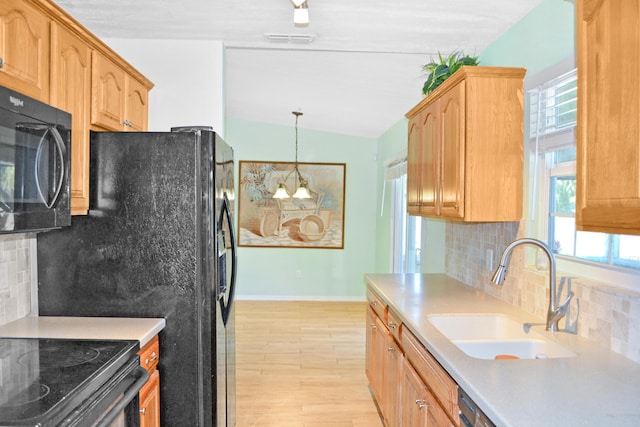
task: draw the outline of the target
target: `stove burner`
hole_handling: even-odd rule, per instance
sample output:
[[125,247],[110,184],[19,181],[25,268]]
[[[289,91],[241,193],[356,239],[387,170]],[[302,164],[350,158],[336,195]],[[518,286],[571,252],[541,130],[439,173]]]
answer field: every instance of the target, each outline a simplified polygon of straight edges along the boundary
[[1,405],[0,406],[4,407],[11,406],[18,406],[23,405],[37,401],[47,396],[50,392],[50,388],[46,385],[38,383],[33,383],[26,388],[21,390],[15,394],[11,396],[10,400]]
[[19,357],[18,362],[25,366],[30,366],[35,360],[39,361],[39,365],[40,369],[53,368],[64,368],[79,365],[90,362],[95,359],[100,355],[100,351],[94,348],[81,345],[74,345],[71,349],[67,346],[50,346],[27,352]]

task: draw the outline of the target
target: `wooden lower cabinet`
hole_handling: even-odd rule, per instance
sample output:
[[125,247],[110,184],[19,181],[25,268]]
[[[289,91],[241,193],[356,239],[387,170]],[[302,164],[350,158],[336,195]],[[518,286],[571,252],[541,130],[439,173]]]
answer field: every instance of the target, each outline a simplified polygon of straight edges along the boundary
[[[459,425],[459,408],[457,402],[457,385],[447,373],[409,330],[400,321],[398,316],[379,299],[368,298],[370,302],[367,313],[366,350],[366,371],[372,392],[383,418],[386,427],[412,427],[416,426],[447,427]],[[376,302],[378,310],[374,310],[372,302]],[[377,313],[385,313],[382,320]],[[380,310],[380,305],[384,306],[384,310]]]
[[383,380],[382,397],[382,402],[383,414],[387,427],[400,427],[404,425],[399,423],[400,410],[400,392],[399,394],[400,376],[403,358],[401,349],[392,336],[387,332],[384,349],[384,363],[382,371]]
[[160,425],[160,378],[159,371],[156,370],[141,390],[139,394],[140,406],[140,427],[152,427]]
[[141,366],[149,371],[150,377],[140,391],[139,395],[140,427],[160,427],[160,376],[157,367],[159,360],[159,339],[156,334],[138,353]]
[[404,357],[402,360],[400,401],[401,407],[401,417],[400,426],[405,427],[448,426],[454,426],[444,410],[442,409],[433,395],[412,366]]
[[367,369],[367,373],[373,395],[377,402],[382,412],[384,404],[382,389],[384,388],[384,373],[386,346],[386,329],[380,319],[370,309],[369,318],[371,322],[369,326],[369,332],[367,336],[367,346],[371,348],[367,358],[368,364]]

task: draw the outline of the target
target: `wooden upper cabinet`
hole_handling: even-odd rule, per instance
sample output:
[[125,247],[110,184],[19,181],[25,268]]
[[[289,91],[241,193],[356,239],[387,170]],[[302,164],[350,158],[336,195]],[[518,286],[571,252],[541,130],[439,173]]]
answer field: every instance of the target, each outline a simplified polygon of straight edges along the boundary
[[425,216],[437,214],[437,206],[439,199],[438,185],[440,168],[438,159],[439,149],[437,142],[439,132],[436,124],[437,108],[437,103],[429,106],[412,118],[409,123],[408,153],[407,200],[408,213],[412,215],[420,215]]
[[126,81],[126,90],[127,98],[125,104],[125,117],[128,122],[130,130],[139,131],[143,131],[147,130],[148,114],[148,89],[134,78],[127,76]]
[[0,85],[9,87],[23,94],[47,103],[49,102],[49,65],[50,43],[50,20],[46,15],[22,0],[1,0],[0,5]]
[[422,184],[421,177],[422,164],[421,163],[423,146],[422,143],[422,137],[423,129],[422,120],[425,114],[422,112],[414,117],[409,121],[408,136],[408,150],[407,173],[407,210],[410,215],[420,215],[421,197],[421,188]]
[[51,104],[72,114],[71,184],[71,215],[86,214],[89,207],[89,124],[91,85],[91,50],[86,43],[69,30],[56,23],[52,23],[51,32]]
[[127,73],[124,69],[98,52],[94,50],[92,64],[92,92],[91,123],[101,129],[119,131],[143,131],[147,129],[148,106],[148,88]]
[[640,5],[637,1],[617,0],[580,1],[576,1],[578,85],[577,170],[576,222],[578,230],[640,235],[640,80]]
[[458,219],[464,218],[465,143],[465,82],[460,82],[441,97],[440,102],[439,114],[442,133],[440,151],[441,149],[440,200],[440,215],[447,218]]
[[[413,207],[408,206],[409,213],[424,216],[472,222],[520,221],[522,214],[523,191],[524,95],[523,81],[525,69],[516,68],[474,66],[461,68],[426,98],[406,114],[409,121],[408,182],[419,182],[420,196]],[[415,162],[421,167],[410,167]],[[421,129],[414,128],[421,123]],[[411,147],[417,143],[421,147]],[[418,160],[411,157],[420,156]]]
[[91,123],[106,129],[115,130],[123,130],[125,121],[125,101],[126,97],[125,84],[125,72],[118,66],[98,52],[94,51],[92,58],[92,90]]
[[154,85],[51,0],[0,0],[0,84],[23,94],[50,104],[72,114],[71,171],[71,215],[83,215],[89,212],[89,146],[90,130],[139,131],[147,130],[148,110],[148,93]]

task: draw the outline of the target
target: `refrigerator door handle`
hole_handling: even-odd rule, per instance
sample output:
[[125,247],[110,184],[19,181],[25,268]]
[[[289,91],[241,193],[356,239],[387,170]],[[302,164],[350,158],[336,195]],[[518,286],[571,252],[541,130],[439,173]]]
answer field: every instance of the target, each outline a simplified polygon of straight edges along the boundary
[[[234,226],[233,215],[230,207],[230,203],[226,191],[223,195],[222,208],[220,222],[220,227],[222,227],[222,222],[226,216],[231,246],[231,275],[227,303],[223,307],[222,317],[225,325],[226,325],[230,314],[234,298],[236,279],[237,259],[236,252],[237,244],[234,231]],[[221,304],[224,304],[224,299],[221,299]]]

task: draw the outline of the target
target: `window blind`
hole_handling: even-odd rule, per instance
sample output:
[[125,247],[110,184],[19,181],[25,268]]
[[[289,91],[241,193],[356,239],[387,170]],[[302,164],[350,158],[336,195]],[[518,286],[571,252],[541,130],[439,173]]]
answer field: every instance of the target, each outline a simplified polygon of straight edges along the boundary
[[535,145],[536,153],[539,154],[569,148],[575,144],[575,132],[577,113],[577,69],[573,70],[549,81],[529,92],[530,121],[529,125],[530,133],[529,137]]

